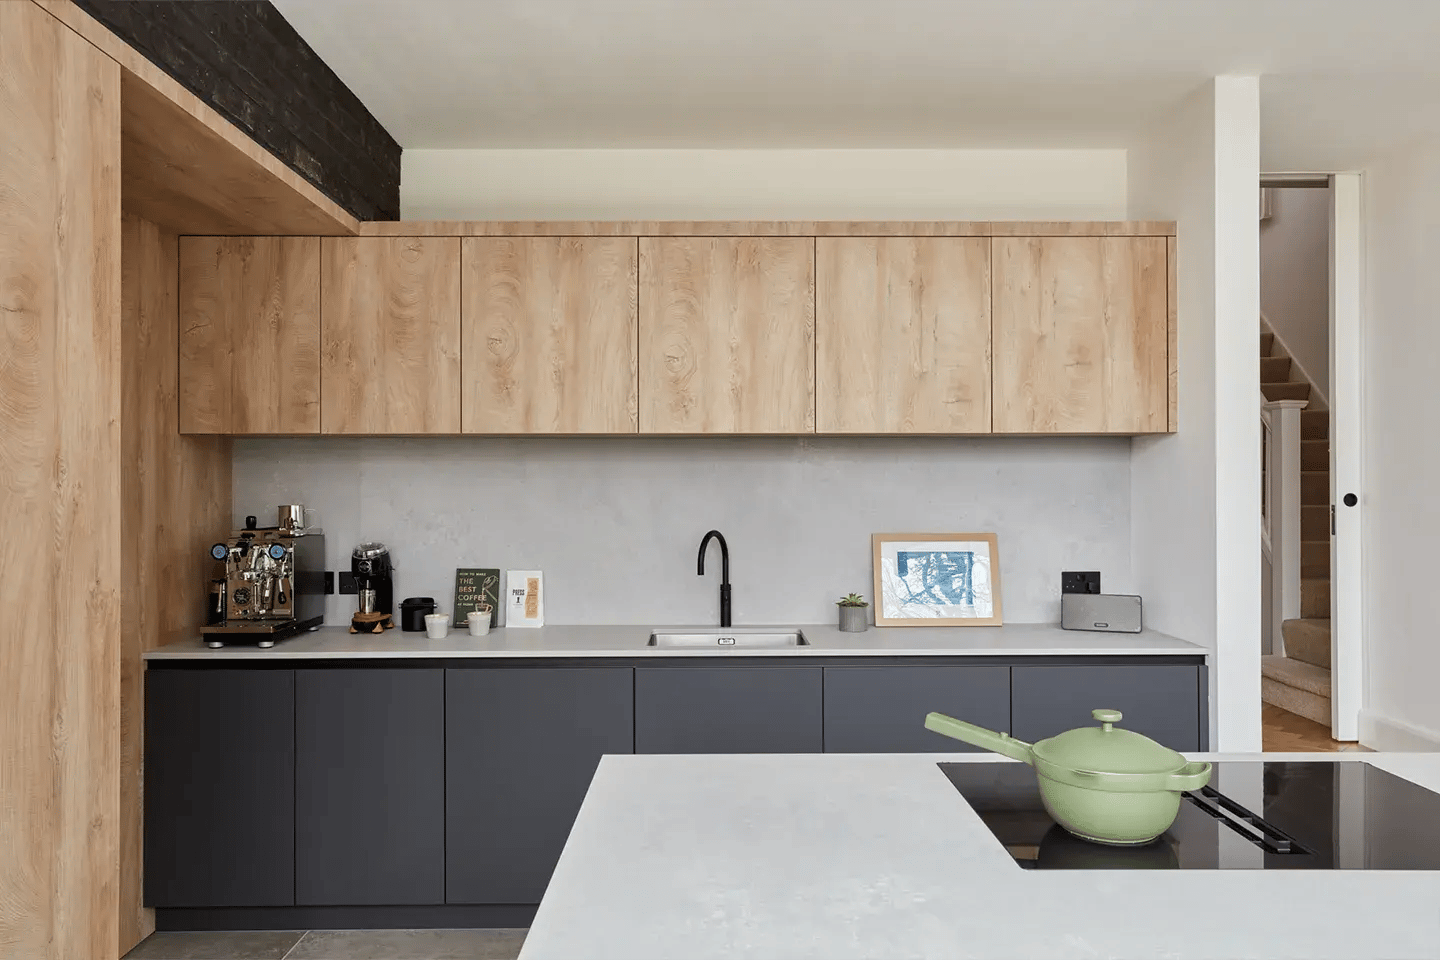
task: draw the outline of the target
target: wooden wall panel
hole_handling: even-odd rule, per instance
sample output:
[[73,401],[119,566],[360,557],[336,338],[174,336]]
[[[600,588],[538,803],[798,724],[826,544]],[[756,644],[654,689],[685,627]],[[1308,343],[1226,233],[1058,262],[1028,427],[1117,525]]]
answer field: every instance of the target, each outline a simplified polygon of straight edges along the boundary
[[1167,298],[1166,243],[1165,238],[997,238],[993,239],[994,429],[996,433],[1130,433],[1165,432],[1167,425]]
[[814,431],[814,239],[642,238],[640,242],[640,340],[639,363],[640,432],[665,434],[748,433],[794,434]]
[[461,239],[457,238],[325,238],[322,242],[322,430],[328,434],[399,434],[460,433],[461,427],[460,352]]
[[320,428],[320,240],[316,237],[186,237],[180,241],[180,430],[188,434],[319,434]]
[[468,238],[463,241],[462,370],[462,426],[466,433],[610,434],[636,432],[637,242],[630,238]]
[[0,954],[20,960],[112,960],[117,956],[118,762],[120,591],[120,379],[119,320],[120,118],[119,67],[31,3],[4,2],[0,8],[0,348],[0,602],[7,623],[0,649]]
[[207,581],[213,566],[206,547],[229,531],[231,520],[231,441],[225,437],[185,437],[178,432],[175,348],[180,328],[177,301],[177,237],[136,216],[126,215],[123,220],[121,341],[122,375],[121,430],[122,472],[122,608],[120,648],[120,950],[122,954],[154,930],[153,912],[142,905],[142,788],[144,651],[196,634],[202,621]]
[[1168,280],[1167,285],[1168,314],[1167,319],[1167,358],[1168,362],[1167,379],[1168,407],[1167,426],[1168,432],[1177,432],[1178,425],[1178,306],[1176,237],[1168,237],[1167,244]]
[[69,0],[34,0],[38,4],[121,66],[122,154],[123,191],[127,209],[180,234],[284,234],[355,235],[360,222],[150,61]]
[[990,240],[986,238],[818,238],[816,242],[816,430],[821,433],[950,434],[990,433],[991,426],[990,315]]

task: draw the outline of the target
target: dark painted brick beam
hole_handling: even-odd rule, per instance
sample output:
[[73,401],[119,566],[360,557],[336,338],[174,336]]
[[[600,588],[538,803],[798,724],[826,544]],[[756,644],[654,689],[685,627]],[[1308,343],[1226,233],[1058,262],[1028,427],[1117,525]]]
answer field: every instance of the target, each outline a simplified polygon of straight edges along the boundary
[[399,219],[400,146],[352,92],[296,32],[272,4],[261,0],[74,0],[81,7],[361,221]]

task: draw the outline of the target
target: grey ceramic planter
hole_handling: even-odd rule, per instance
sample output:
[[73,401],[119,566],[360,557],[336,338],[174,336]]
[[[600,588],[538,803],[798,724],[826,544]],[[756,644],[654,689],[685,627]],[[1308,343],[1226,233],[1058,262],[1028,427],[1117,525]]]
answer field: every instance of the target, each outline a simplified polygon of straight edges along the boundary
[[868,628],[868,622],[869,606],[851,606],[837,605],[839,613],[839,620],[838,624],[840,632],[865,632]]

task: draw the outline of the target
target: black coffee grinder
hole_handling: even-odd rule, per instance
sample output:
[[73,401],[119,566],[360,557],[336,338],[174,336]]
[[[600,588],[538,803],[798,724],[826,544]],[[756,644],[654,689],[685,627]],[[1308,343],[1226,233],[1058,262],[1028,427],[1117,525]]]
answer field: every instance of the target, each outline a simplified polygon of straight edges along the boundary
[[352,618],[350,633],[374,633],[393,628],[393,582],[391,558],[384,544],[376,542],[367,542],[359,545],[352,551],[352,570],[358,594],[358,609]]

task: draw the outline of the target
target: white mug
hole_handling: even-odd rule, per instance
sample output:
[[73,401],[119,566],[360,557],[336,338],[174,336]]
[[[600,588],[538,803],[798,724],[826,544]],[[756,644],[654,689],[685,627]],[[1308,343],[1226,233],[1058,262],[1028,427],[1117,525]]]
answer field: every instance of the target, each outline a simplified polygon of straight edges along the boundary
[[483,611],[478,610],[469,612],[467,619],[470,635],[475,636],[483,636],[488,634],[490,627],[491,611],[487,610]]
[[449,618],[446,613],[436,613],[425,615],[425,620],[427,636],[431,639],[442,639],[448,637]]

